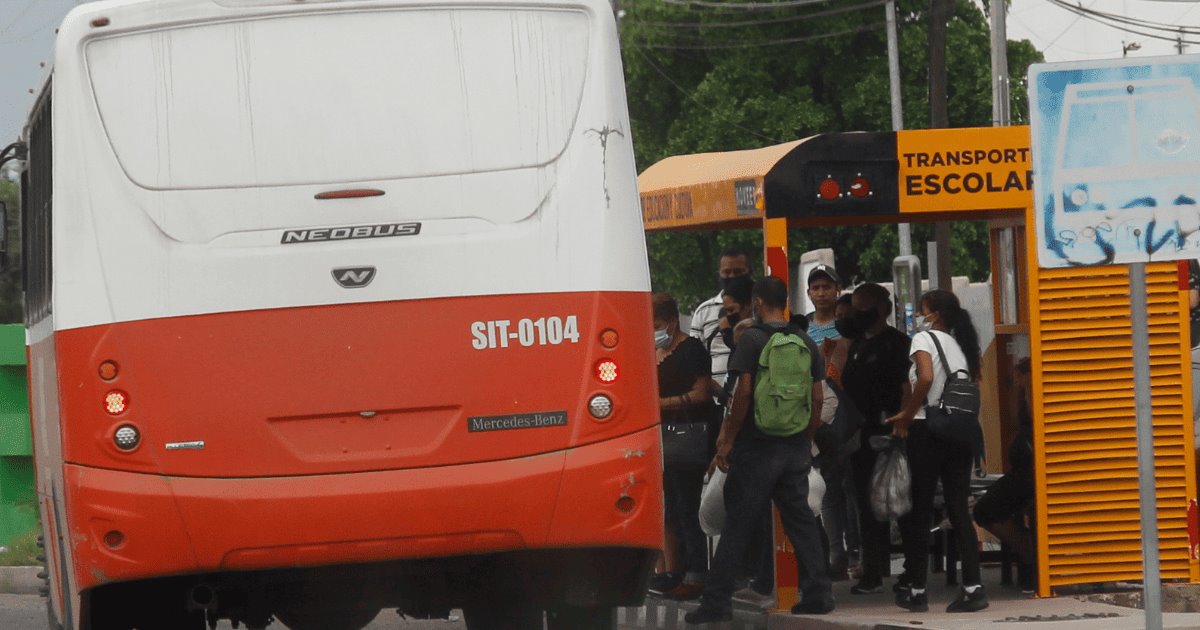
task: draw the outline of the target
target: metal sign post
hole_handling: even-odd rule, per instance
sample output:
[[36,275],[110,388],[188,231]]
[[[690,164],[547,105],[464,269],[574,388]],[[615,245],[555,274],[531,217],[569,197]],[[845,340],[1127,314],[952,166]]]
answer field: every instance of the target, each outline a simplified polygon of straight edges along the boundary
[[1146,263],[1200,258],[1200,228],[1182,212],[1175,216],[1164,210],[1195,203],[1195,195],[1179,191],[1190,190],[1200,178],[1200,63],[1194,58],[1164,57],[1034,65],[1029,76],[1038,261],[1041,268],[1128,264],[1141,539],[1142,543],[1145,627],[1152,630],[1162,629],[1162,597],[1148,318]]
[[1145,263],[1131,263],[1129,269],[1131,316],[1131,338],[1133,353],[1138,475],[1144,580],[1143,604],[1146,630],[1162,630],[1162,605],[1157,518],[1157,505],[1153,433],[1152,398],[1150,370],[1148,316],[1148,298]]

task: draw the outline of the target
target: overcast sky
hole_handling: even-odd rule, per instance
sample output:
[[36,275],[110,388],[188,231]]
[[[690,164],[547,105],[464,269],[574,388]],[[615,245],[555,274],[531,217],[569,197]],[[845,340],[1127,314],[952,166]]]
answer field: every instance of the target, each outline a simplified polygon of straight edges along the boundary
[[[4,60],[0,83],[0,148],[18,136],[33,99],[30,90],[37,90],[47,71],[39,65],[51,61],[54,32],[61,19],[77,2],[73,0],[0,0],[0,59]],[[1120,57],[1123,43],[1137,42],[1141,47],[1129,56],[1144,56],[1176,54],[1174,44],[1140,35],[1126,33],[1077,15],[1055,5],[1049,0],[1013,0],[1007,24],[1009,39],[1030,39],[1038,49],[1043,50],[1048,61],[1099,59]],[[1174,2],[1156,0],[1069,0],[1073,3],[1080,1],[1087,8],[1169,24],[1200,27],[1200,1]],[[1200,44],[1184,51],[1200,53]],[[834,3],[846,0],[830,0]]]

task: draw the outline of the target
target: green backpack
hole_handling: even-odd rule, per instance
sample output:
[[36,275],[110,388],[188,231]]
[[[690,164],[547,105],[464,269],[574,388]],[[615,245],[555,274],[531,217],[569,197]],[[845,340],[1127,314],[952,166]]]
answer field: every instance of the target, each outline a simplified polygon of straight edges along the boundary
[[813,375],[811,350],[794,328],[775,329],[760,327],[771,336],[759,357],[759,366],[754,385],[755,426],[769,436],[786,437],[802,432],[808,427],[811,416]]

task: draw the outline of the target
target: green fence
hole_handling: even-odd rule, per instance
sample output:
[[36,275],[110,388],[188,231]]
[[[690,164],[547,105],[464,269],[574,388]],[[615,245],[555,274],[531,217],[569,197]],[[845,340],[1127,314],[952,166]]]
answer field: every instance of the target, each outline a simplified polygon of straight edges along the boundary
[[21,324],[0,325],[0,546],[9,546],[35,533],[38,528],[37,506],[34,479],[26,374],[25,330]]

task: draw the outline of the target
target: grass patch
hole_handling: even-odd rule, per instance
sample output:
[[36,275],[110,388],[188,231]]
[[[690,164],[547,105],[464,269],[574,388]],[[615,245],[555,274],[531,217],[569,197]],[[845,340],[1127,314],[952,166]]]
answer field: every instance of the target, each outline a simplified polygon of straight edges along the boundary
[[0,566],[40,566],[44,564],[36,558],[42,550],[37,545],[37,539],[40,534],[40,530],[35,530],[14,539],[5,552],[0,553]]

